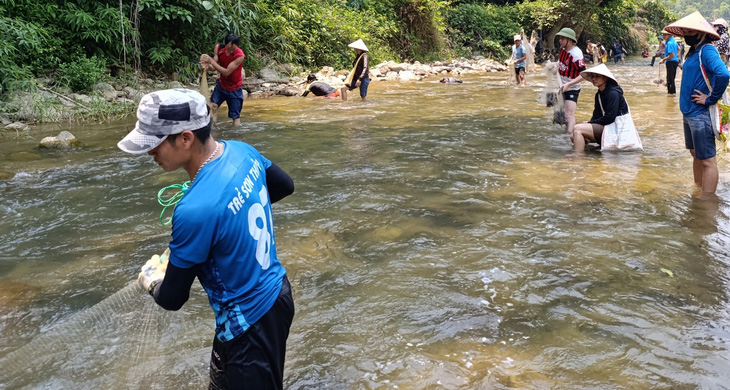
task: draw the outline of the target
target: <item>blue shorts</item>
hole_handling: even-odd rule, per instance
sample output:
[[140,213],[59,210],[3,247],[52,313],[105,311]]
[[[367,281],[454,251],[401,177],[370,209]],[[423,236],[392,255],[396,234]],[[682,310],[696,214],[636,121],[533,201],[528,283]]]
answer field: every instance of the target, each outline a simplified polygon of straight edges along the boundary
[[243,98],[242,89],[240,88],[235,91],[225,91],[220,86],[219,81],[216,81],[216,85],[210,99],[211,102],[219,106],[225,101],[228,107],[228,117],[232,119],[240,118],[240,114],[243,106]]
[[709,110],[698,115],[690,117],[683,116],[685,143],[686,148],[695,151],[695,157],[699,160],[705,160],[715,157],[716,153],[715,137],[711,122]]
[[[360,86],[358,87],[360,91],[360,94],[361,98],[365,98],[367,96],[367,92],[370,81],[371,80],[367,77],[360,80]],[[354,88],[350,88],[350,90],[356,89]]]

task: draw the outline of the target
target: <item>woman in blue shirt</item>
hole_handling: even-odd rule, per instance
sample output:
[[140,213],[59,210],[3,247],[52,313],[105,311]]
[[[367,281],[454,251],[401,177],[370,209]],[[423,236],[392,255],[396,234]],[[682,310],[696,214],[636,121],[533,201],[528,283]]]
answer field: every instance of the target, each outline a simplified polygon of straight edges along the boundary
[[693,158],[693,169],[694,181],[702,193],[712,194],[716,191],[718,176],[714,133],[708,108],[719,100],[727,88],[730,75],[717,50],[710,42],[720,38],[713,28],[698,11],[669,25],[664,29],[674,34],[683,37],[690,49],[684,62],[680,95],[680,109],[683,115],[685,143]]

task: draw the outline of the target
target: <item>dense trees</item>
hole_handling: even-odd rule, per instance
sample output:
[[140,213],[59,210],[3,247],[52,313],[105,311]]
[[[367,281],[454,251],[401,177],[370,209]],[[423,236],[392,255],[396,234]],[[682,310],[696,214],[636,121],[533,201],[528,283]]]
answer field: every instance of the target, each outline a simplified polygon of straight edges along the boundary
[[[199,53],[208,52],[229,32],[238,33],[247,56],[246,69],[262,68],[268,61],[291,62],[310,69],[326,65],[345,68],[353,58],[345,45],[358,38],[364,39],[372,51],[372,60],[429,60],[479,52],[485,55],[504,56],[514,34],[523,29],[528,32],[537,29],[543,30],[545,47],[554,48],[554,35],[562,27],[569,26],[575,29],[582,41],[587,37],[597,40],[628,36],[637,23],[653,34],[674,17],[660,0],[397,0],[21,0],[0,0],[0,93],[32,87],[32,78],[50,74],[58,82],[77,89],[93,79],[71,80],[87,74],[96,77],[93,67],[111,70],[114,75],[131,71],[169,75],[175,71],[183,81],[195,77]],[[729,8],[722,0],[708,0],[702,4],[713,3],[719,9]],[[676,0],[675,6],[690,5],[690,0]],[[630,50],[633,42],[626,42]]]

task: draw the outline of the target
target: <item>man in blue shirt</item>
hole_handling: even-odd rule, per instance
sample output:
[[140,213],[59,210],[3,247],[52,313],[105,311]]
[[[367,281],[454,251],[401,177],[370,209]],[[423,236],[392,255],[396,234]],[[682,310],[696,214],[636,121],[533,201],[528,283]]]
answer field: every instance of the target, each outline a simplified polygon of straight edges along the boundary
[[516,84],[521,86],[525,86],[525,69],[526,51],[521,41],[522,41],[521,35],[518,34],[513,37],[514,42],[514,46],[512,48],[512,61],[513,61],[516,79]]
[[125,152],[136,154],[148,153],[166,172],[184,168],[191,180],[183,185],[183,194],[174,210],[172,220],[172,239],[169,245],[169,255],[154,256],[143,266],[138,278],[140,285],[151,294],[159,305],[168,310],[179,310],[188,299],[191,286],[196,276],[206,291],[215,315],[216,327],[210,366],[210,389],[254,388],[259,389],[282,389],[286,342],[294,313],[294,305],[286,271],[277,258],[271,205],[294,191],[293,181],[286,173],[248,144],[236,141],[215,141],[211,135],[211,119],[205,97],[195,91],[180,88],[153,92],[140,99],[136,126],[117,146]]
[[659,64],[666,63],[666,77],[668,94],[676,94],[676,88],[675,81],[677,68],[679,64],[678,51],[678,47],[675,39],[668,31],[664,30],[661,33],[666,43],[665,46],[664,58],[661,59]]

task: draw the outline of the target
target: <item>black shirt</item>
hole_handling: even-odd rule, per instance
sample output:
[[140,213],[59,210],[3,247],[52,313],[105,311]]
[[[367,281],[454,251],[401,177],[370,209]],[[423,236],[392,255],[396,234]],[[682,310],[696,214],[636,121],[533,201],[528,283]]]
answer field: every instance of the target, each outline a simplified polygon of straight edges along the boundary
[[325,83],[314,81],[309,87],[303,94],[302,96],[307,96],[308,93],[311,92],[316,96],[326,96],[336,92],[336,89]]

